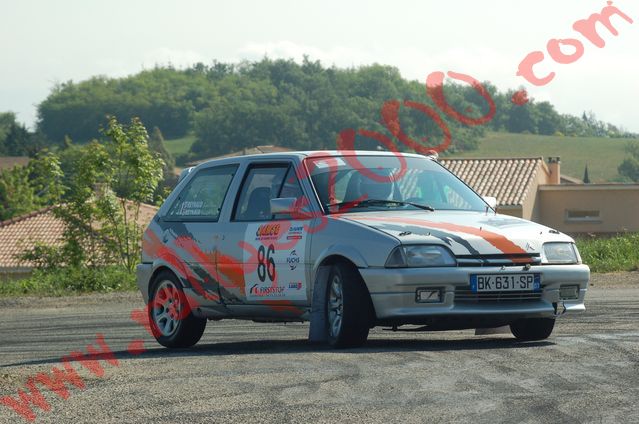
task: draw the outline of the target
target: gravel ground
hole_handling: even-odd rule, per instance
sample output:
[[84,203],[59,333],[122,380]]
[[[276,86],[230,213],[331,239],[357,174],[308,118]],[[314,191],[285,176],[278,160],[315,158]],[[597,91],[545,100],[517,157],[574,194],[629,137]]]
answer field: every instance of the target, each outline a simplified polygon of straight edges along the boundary
[[[31,376],[62,366],[59,359],[73,351],[85,351],[101,332],[118,361],[117,366],[101,361],[105,375],[98,377],[74,361],[73,366],[84,380],[85,388],[71,387],[66,400],[39,385],[50,408],[47,412],[34,407],[38,423],[231,422],[333,422],[337,421],[384,422],[472,421],[487,422],[638,422],[639,376],[639,273],[595,274],[587,299],[587,313],[561,319],[548,341],[518,344],[508,335],[475,336],[473,331],[422,333],[394,333],[375,328],[367,345],[359,350],[334,351],[306,343],[307,324],[257,324],[239,321],[210,322],[201,342],[191,350],[169,351],[156,344],[142,327],[129,318],[132,310],[143,307],[139,294],[131,293],[43,299],[26,298],[0,299],[0,396],[16,396]],[[0,402],[0,423],[28,422]],[[130,342],[142,339],[147,350],[140,354],[129,354]]]

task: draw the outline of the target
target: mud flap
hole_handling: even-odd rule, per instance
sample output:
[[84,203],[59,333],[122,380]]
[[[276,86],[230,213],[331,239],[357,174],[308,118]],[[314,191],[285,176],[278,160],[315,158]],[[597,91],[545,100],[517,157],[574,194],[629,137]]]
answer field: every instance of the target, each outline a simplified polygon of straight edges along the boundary
[[313,288],[310,321],[308,341],[314,343],[323,343],[328,341],[328,333],[326,307],[327,287],[330,269],[330,266],[320,266],[317,272]]

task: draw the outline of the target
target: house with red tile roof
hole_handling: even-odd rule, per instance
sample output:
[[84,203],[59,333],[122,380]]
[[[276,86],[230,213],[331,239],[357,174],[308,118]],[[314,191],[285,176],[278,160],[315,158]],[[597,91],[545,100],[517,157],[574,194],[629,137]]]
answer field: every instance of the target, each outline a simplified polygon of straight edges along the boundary
[[531,158],[488,158],[440,159],[440,163],[464,181],[482,196],[491,196],[497,199],[498,212],[531,220],[539,220],[539,205],[537,201],[537,193],[539,186],[549,184],[560,184],[559,159],[552,158],[547,164],[542,157],[533,157]]
[[572,235],[587,234],[611,234],[625,232],[639,232],[639,184],[615,183],[595,184],[585,183],[577,179],[561,175],[561,161],[559,157],[552,157],[545,161],[541,156],[531,158],[513,158],[441,159],[440,163],[457,175],[482,196],[489,196],[497,198],[497,212],[535,221]]
[[[8,220],[0,222],[0,275],[11,278],[27,274],[32,271],[35,264],[18,258],[27,250],[31,250],[37,244],[43,244],[53,246],[60,246],[63,241],[63,235],[66,227],[63,221],[56,217],[53,211],[54,207],[49,207]],[[146,227],[156,213],[158,208],[152,205],[142,204],[138,219],[141,226]]]
[[14,168],[18,166],[26,166],[29,162],[31,158],[24,156],[0,156],[0,171],[5,170],[9,170]]

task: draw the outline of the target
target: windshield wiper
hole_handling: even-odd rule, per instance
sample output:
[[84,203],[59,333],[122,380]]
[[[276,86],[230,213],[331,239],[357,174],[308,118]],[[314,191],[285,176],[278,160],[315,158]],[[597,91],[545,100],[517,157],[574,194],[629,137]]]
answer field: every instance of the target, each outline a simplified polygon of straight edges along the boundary
[[423,210],[434,211],[434,208],[428,205],[424,205],[416,203],[396,200],[370,199],[366,199],[361,201],[355,201],[334,203],[327,205],[329,208],[334,207],[340,208],[346,206],[349,208],[353,208],[370,206],[381,205],[395,204],[400,205],[409,205]]

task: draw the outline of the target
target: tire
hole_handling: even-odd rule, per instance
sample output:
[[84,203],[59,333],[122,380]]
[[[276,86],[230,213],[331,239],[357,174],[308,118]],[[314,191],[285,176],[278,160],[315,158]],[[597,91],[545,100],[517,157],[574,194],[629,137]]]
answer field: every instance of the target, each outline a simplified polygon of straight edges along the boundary
[[326,307],[328,342],[331,347],[339,348],[360,347],[366,342],[373,317],[373,309],[369,294],[360,276],[353,267],[341,263],[332,266],[329,275],[326,300]]
[[178,278],[171,272],[163,271],[157,275],[153,282],[150,294],[149,304],[147,308],[149,321],[152,332],[158,343],[169,348],[184,348],[193,346],[199,341],[205,329],[207,320],[193,315]]
[[534,341],[546,339],[550,336],[553,330],[555,322],[555,318],[530,318],[526,319],[520,319],[510,324],[510,328],[513,335],[520,341]]

